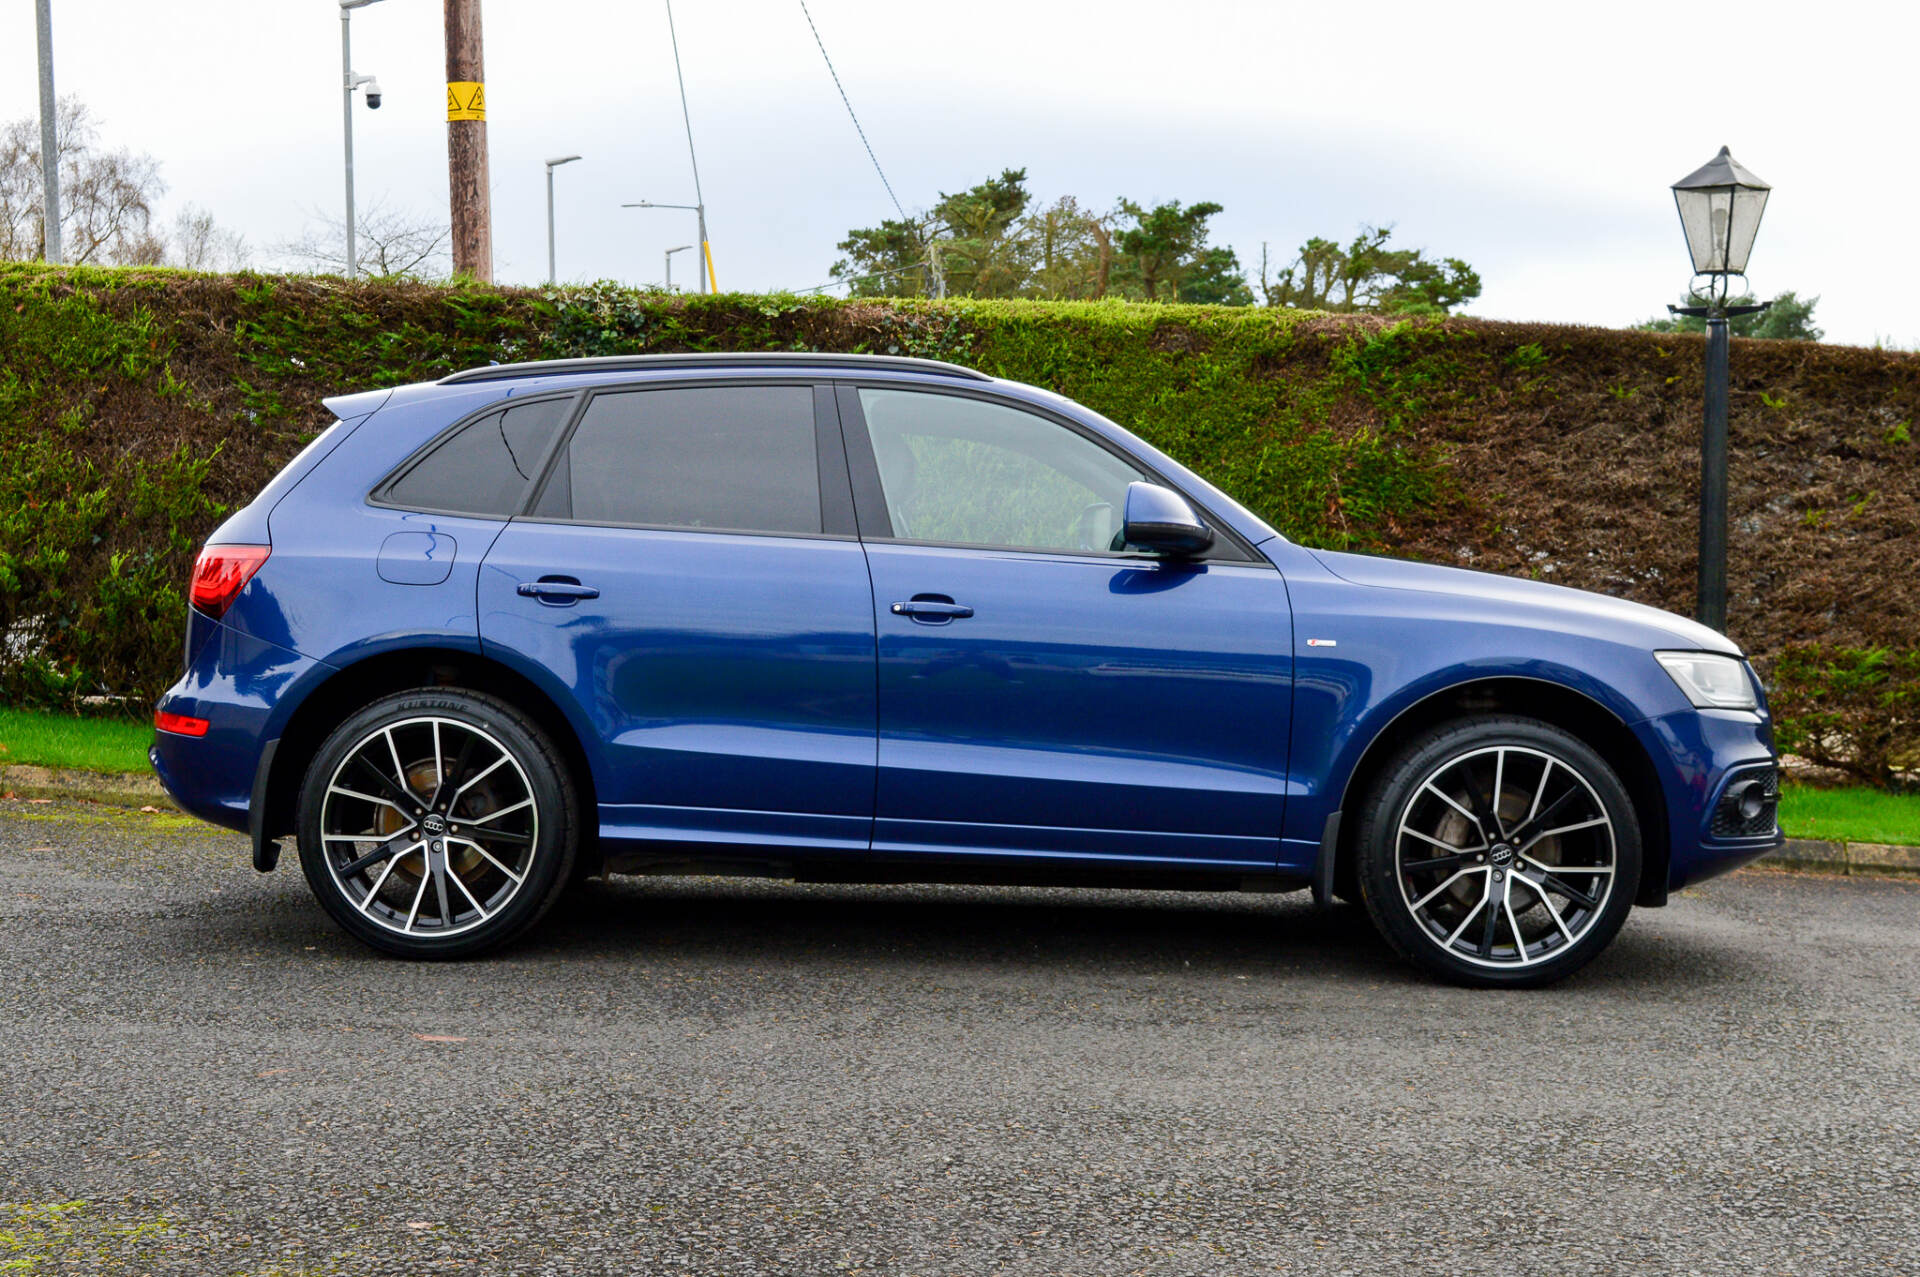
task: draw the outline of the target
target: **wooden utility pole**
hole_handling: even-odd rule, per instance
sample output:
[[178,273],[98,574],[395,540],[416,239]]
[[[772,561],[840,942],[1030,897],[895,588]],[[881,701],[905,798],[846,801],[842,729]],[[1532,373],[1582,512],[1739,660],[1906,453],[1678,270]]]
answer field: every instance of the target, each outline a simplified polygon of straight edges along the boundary
[[448,148],[453,261],[455,273],[491,283],[493,274],[481,11],[481,0],[444,0],[448,126]]

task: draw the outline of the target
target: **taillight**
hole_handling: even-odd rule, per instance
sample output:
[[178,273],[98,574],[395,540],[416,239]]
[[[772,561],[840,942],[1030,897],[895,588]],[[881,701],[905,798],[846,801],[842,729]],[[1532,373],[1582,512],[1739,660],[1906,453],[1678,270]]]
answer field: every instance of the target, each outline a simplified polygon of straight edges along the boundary
[[171,733],[195,737],[205,737],[210,727],[209,720],[162,711],[155,711],[155,727],[159,730]]
[[216,545],[203,548],[195,563],[189,593],[192,607],[217,619],[227,611],[239,593],[269,557],[271,547],[255,545]]

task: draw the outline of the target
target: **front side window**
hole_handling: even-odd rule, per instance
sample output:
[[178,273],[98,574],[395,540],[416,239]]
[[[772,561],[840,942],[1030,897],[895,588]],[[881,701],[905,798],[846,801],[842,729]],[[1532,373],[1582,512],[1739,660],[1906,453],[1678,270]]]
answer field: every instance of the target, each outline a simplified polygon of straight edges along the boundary
[[804,386],[721,386],[632,391],[595,395],[535,506],[535,515],[599,524],[787,534],[819,534],[823,528],[812,389]]
[[1037,415],[1003,405],[960,396],[863,387],[859,394],[895,539],[1070,552],[1117,552],[1124,548],[1122,530],[1126,488],[1146,475],[1086,437]]
[[553,437],[571,411],[573,398],[539,400],[507,407],[470,422],[442,442],[384,489],[381,500],[408,508],[504,518],[516,513]]

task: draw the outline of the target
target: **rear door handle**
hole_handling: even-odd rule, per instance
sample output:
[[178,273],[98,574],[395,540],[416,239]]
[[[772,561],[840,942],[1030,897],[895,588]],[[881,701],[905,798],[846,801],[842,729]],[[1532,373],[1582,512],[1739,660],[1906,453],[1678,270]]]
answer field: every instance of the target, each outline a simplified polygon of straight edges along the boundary
[[956,619],[968,618],[974,616],[974,610],[969,606],[955,603],[950,600],[938,600],[917,598],[909,601],[892,603],[890,611],[895,614],[938,623]]
[[595,587],[584,585],[571,578],[543,578],[537,581],[520,583],[516,588],[519,596],[536,598],[546,603],[559,604],[571,603],[583,599],[594,599],[599,597],[599,590]]

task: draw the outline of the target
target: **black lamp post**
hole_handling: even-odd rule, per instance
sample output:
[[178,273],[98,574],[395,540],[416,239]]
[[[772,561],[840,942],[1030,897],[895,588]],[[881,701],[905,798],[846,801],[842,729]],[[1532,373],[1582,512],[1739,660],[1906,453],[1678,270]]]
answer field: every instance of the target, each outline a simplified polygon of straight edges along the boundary
[[1705,366],[1705,403],[1701,475],[1697,620],[1718,631],[1726,629],[1728,494],[1728,317],[1764,311],[1767,304],[1728,306],[1730,277],[1743,276],[1771,188],[1734,160],[1724,145],[1714,159],[1672,186],[1696,276],[1708,276],[1706,292],[1691,291],[1706,302],[1704,306],[1668,307],[1671,313],[1706,318],[1708,336]]

